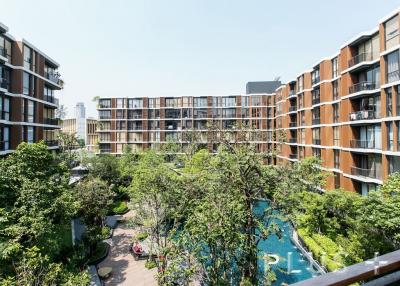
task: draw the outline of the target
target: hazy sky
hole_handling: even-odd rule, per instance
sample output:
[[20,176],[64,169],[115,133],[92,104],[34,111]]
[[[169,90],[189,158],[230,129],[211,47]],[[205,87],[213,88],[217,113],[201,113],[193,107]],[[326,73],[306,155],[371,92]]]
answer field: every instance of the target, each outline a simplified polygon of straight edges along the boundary
[[66,83],[65,88],[59,95],[61,103],[67,106],[69,115],[73,114],[75,102],[84,101],[88,115],[97,117],[93,96],[128,96],[206,94],[237,94],[245,92],[246,81],[271,80],[279,75],[284,82],[292,79],[301,72],[312,67],[318,60],[336,53],[342,44],[361,32],[375,27],[380,19],[400,5],[398,0],[329,1],[313,0],[296,1],[292,0],[269,1],[261,0],[107,0],[0,0],[0,21],[9,27],[11,35],[26,39],[61,64],[60,72]]

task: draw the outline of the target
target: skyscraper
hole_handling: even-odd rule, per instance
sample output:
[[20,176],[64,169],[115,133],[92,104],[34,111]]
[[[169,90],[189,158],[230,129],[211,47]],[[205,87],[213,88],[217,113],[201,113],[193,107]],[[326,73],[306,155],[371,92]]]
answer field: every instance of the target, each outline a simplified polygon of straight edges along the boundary
[[86,134],[86,125],[85,112],[85,108],[84,103],[80,102],[78,102],[75,107],[76,128],[76,134],[78,139],[82,139],[85,140]]

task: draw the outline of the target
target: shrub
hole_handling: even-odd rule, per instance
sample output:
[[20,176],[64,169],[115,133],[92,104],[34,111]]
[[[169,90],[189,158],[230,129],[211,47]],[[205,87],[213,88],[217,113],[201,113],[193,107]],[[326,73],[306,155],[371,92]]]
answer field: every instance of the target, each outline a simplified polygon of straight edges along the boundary
[[148,260],[147,262],[146,260],[145,267],[148,269],[152,269],[156,267],[157,267],[157,263],[153,260]]
[[144,233],[139,233],[136,235],[136,239],[140,241],[141,241],[145,240],[148,236],[148,233],[146,232],[142,232]]
[[120,201],[115,201],[111,206],[111,212],[114,214],[125,214],[128,210],[128,208],[126,202],[124,201],[118,200]]
[[96,246],[95,250],[93,254],[89,259],[87,264],[89,265],[93,264],[97,264],[101,262],[102,260],[106,258],[107,254],[108,254],[109,246],[107,243],[103,242],[99,242]]
[[106,239],[110,237],[111,235],[111,229],[108,227],[106,226],[101,228],[101,234],[100,232],[101,239]]

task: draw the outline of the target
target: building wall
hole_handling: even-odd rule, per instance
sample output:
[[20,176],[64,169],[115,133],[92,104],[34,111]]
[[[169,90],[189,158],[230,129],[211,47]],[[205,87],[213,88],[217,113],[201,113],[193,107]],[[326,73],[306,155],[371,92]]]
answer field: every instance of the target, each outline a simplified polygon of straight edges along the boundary
[[55,116],[55,110],[58,106],[58,100],[55,93],[63,87],[57,70],[59,66],[57,63],[27,41],[26,40],[18,41],[8,33],[8,29],[4,25],[0,25],[0,75],[0,155],[9,153],[16,149],[20,142],[25,141],[33,143],[42,140],[52,149],[58,148],[55,131],[60,128],[59,121]]
[[94,119],[86,119],[86,147],[88,151],[93,152],[97,152],[98,150],[98,140],[97,125],[98,121]]
[[[375,29],[361,34],[340,47],[335,55],[321,60],[289,82],[280,86],[272,94],[252,94],[228,96],[176,97],[176,106],[170,106],[171,98],[102,98],[99,102],[99,151],[117,154],[122,152],[124,145],[129,144],[136,150],[147,148],[155,148],[173,138],[182,144],[187,144],[182,138],[185,129],[193,127],[198,130],[203,130],[206,123],[214,122],[229,130],[230,119],[237,124],[248,123],[256,129],[256,134],[252,140],[260,151],[277,152],[276,158],[269,160],[274,164],[287,164],[311,156],[321,157],[323,169],[331,174],[324,189],[340,188],[365,194],[381,185],[391,172],[400,171],[400,31],[399,11],[395,11],[390,16],[383,18]],[[234,105],[217,108],[213,102],[231,97],[236,99]],[[203,138],[204,142],[211,150],[215,149],[207,138]],[[204,99],[204,106],[200,107],[194,103]],[[175,112],[179,115],[172,120],[168,117]],[[233,118],[225,118],[229,111]],[[191,103],[186,107],[186,100]]]

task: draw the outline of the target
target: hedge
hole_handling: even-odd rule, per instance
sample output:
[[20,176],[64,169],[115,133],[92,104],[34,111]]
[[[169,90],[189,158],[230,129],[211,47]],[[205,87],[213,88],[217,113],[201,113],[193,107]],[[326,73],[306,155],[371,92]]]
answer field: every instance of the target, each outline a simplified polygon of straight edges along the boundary
[[298,229],[298,233],[306,245],[308,249],[312,252],[314,257],[325,267],[326,267],[329,272],[334,271],[340,269],[342,266],[342,264],[332,259],[338,252],[339,250],[338,246],[330,239],[321,235],[316,235],[310,236],[305,229]]

